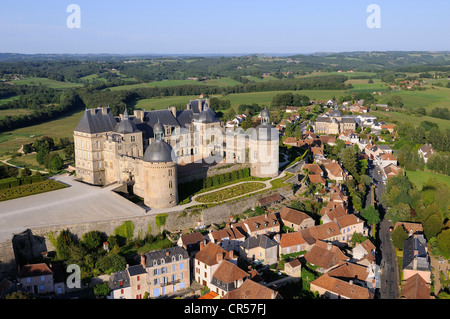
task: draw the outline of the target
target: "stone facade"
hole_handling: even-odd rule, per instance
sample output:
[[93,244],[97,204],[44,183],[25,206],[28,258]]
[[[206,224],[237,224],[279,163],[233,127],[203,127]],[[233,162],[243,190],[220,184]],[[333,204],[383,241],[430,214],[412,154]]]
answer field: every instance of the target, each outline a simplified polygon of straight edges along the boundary
[[[201,163],[239,163],[250,166],[251,175],[258,177],[278,177],[279,158],[278,153],[278,133],[269,123],[269,111],[263,110],[262,123],[252,138],[242,133],[244,143],[234,143],[241,136],[240,132],[226,135],[224,125],[209,106],[209,99],[189,101],[186,110],[178,111],[173,107],[168,109],[148,112],[137,110],[129,117],[127,110],[118,117],[114,117],[108,108],[87,109],[74,132],[76,177],[87,183],[95,185],[108,185],[114,183],[125,183],[132,186],[135,194],[144,198],[144,203],[151,208],[164,208],[173,207],[178,204],[178,167],[183,166],[182,181],[201,178],[205,173]],[[245,158],[249,147],[249,158]],[[189,164],[194,165],[191,170]]]

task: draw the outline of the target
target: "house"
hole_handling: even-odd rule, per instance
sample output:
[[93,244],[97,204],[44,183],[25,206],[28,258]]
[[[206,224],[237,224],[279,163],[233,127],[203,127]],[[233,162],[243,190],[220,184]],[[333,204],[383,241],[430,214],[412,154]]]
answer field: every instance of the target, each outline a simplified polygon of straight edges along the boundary
[[381,170],[382,174],[382,177],[387,180],[388,179],[390,178],[398,175],[401,169],[401,167],[397,167],[399,166],[392,164],[390,164],[386,166]]
[[205,245],[206,244],[206,240],[204,236],[199,232],[192,232],[194,233],[185,234],[181,235],[176,244],[184,249],[191,255],[200,250],[200,244],[202,241]]
[[211,291],[202,296],[197,299],[201,300],[205,300],[220,299],[220,296],[216,293],[213,291]]
[[324,174],[324,173],[321,167],[317,164],[305,164],[303,167],[303,169],[307,170],[310,175],[314,175],[323,176]]
[[280,232],[280,224],[277,217],[274,213],[266,214],[248,218],[242,222],[242,228],[247,234],[247,236],[254,236],[264,234],[270,235]]
[[366,234],[367,230],[364,226],[364,221],[359,218],[353,214],[349,214],[342,216],[338,217],[334,220],[339,227],[341,232],[340,242],[347,243],[351,242],[352,237],[354,233],[358,233],[364,235]]
[[338,225],[333,221],[331,222],[320,225],[299,230],[299,231],[306,242],[309,246],[307,250],[315,244],[316,242],[321,240],[324,241],[336,242],[339,241],[341,233]]
[[285,263],[285,272],[288,276],[293,277],[300,278],[301,276],[301,263],[299,259],[297,258],[293,260]]
[[373,160],[378,156],[384,153],[382,149],[379,146],[375,145],[370,145],[370,144],[366,146],[364,150],[365,152],[369,157],[369,158]]
[[321,135],[319,138],[322,144],[327,144],[334,147],[336,138],[335,136]]
[[217,244],[223,248],[228,251],[233,250],[238,251],[238,247],[247,237],[238,229],[240,228],[234,227],[231,223],[230,227],[215,231],[211,231],[208,235],[210,242]]
[[342,168],[338,163],[334,162],[328,162],[323,164],[323,166],[327,174],[327,178],[333,180],[337,182],[342,182],[346,180],[346,175]]
[[212,289],[211,282],[212,277],[214,273],[220,264],[223,260],[227,260],[233,263],[237,264],[237,259],[234,255],[233,251],[228,252],[216,244],[210,242],[206,245],[200,244],[200,251],[195,255],[194,262],[194,278],[196,281],[204,286],[206,286],[210,289]]
[[367,240],[361,243],[358,243],[352,250],[352,254],[354,261],[355,259],[358,264],[361,264],[367,266],[375,262],[375,248],[376,248],[373,244],[368,238]]
[[286,113],[297,113],[298,111],[298,107],[288,106],[287,106],[285,110]]
[[405,222],[396,222],[395,226],[394,224],[394,229],[401,226],[402,227],[403,227],[408,234],[409,236],[413,236],[415,234],[423,234],[423,227],[421,223]]
[[304,257],[306,261],[315,266],[318,266],[317,271],[323,273],[327,273],[331,269],[337,265],[338,265],[339,261],[346,261],[350,258],[344,254],[340,249],[340,248],[334,245],[330,242],[327,242],[319,240],[309,251],[305,253]]
[[311,153],[315,161],[320,160],[325,158],[324,153],[322,148],[320,147],[314,146],[316,147],[311,147]]
[[357,143],[358,146],[360,151],[363,151],[366,147],[366,146],[370,144],[368,140],[366,139],[360,139]]
[[[150,284],[152,283],[147,280],[147,273],[144,266],[142,264],[127,267],[129,278],[129,282],[131,290],[131,299],[143,299],[145,292],[150,292]],[[165,294],[165,292],[162,293]]]
[[392,154],[393,152],[392,148],[390,146],[383,144],[377,146],[382,150],[383,153]]
[[403,248],[403,263],[402,267],[403,271],[403,279],[406,280],[411,277],[417,274],[423,278],[427,283],[431,283],[431,269],[428,255],[427,250],[427,243],[423,235],[419,234],[415,234],[406,240],[405,240]]
[[374,159],[375,166],[376,164],[380,169],[384,169],[386,166],[393,165],[397,166],[397,159],[390,153],[383,153],[379,155]]
[[300,232],[296,231],[294,232],[279,234],[274,237],[275,241],[277,241],[279,245],[279,256],[289,254],[296,253],[307,250],[309,246],[303,238]]
[[55,292],[53,272],[46,263],[39,263],[37,264],[28,264],[23,266],[20,271],[18,277],[18,282],[22,285],[23,289],[33,294],[49,294]]
[[327,275],[333,277],[341,279],[347,281],[351,281],[355,284],[362,287],[368,288],[371,293],[375,293],[376,285],[377,281],[379,281],[379,275],[374,271],[375,267],[368,267],[358,264],[346,261],[340,261],[339,265],[327,272]]
[[312,292],[317,292],[323,297],[329,299],[374,299],[374,294],[370,292],[368,288],[361,287],[355,284],[351,281],[348,282],[325,274],[316,279],[310,283],[310,288]]
[[435,153],[435,151],[432,147],[431,144],[427,143],[426,144],[419,148],[418,153],[424,160],[425,165],[426,164],[430,156]]
[[214,292],[223,297],[226,294],[238,288],[248,279],[250,275],[246,272],[233,263],[226,260],[223,260],[219,265],[212,275],[212,278],[210,284],[210,290]]
[[315,220],[305,213],[298,210],[287,207],[283,207],[281,210],[279,215],[283,225],[293,229],[295,231],[309,227],[313,227],[315,224]]
[[250,236],[241,244],[240,248],[239,255],[249,261],[254,262],[259,264],[270,265],[276,263],[278,259],[278,244],[267,236],[265,235],[258,235],[254,236]]
[[390,134],[392,134],[394,130],[395,125],[385,125],[387,124],[381,126],[381,130],[388,130]]
[[266,197],[260,198],[258,200],[258,202],[259,206],[264,207],[266,207],[274,204],[279,203],[283,200],[283,198],[279,193],[275,193],[275,194]]
[[316,175],[308,175],[308,179],[310,183],[315,184],[319,184],[325,187],[327,182],[322,176]]
[[338,203],[329,201],[328,204],[321,209],[320,214],[322,215],[321,218],[322,223],[325,224],[335,220],[340,217],[344,216],[348,214],[347,210],[343,205],[342,203]]
[[297,139],[293,137],[286,137],[283,141],[283,143],[284,145],[297,146]]
[[106,298],[111,299],[132,299],[132,290],[130,284],[130,279],[129,274],[127,269],[112,273],[110,277],[109,276],[108,286],[110,290],[110,295]]
[[[141,264],[147,274],[146,278],[149,289],[148,292],[150,297],[154,298],[181,290],[190,286],[190,279],[189,256],[188,252],[179,246],[151,252],[141,255]],[[130,275],[130,286],[133,286],[133,282],[131,272]],[[136,267],[136,274],[132,275],[138,276],[139,269]],[[136,278],[136,284],[139,285],[140,278]],[[136,287],[136,291],[142,290],[142,287]],[[145,283],[141,285],[145,287]]]
[[259,299],[282,299],[281,295],[276,291],[254,281],[250,279],[246,279],[240,287],[229,292],[222,299],[254,299],[252,300]]
[[416,274],[403,281],[402,285],[401,294],[401,299],[430,299],[431,292],[431,288],[430,284],[423,279],[419,274]]

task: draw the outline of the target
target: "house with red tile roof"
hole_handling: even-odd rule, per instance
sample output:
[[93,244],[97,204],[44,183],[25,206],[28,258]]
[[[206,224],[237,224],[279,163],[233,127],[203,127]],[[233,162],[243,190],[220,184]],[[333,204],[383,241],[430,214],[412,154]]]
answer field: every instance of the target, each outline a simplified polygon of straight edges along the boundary
[[312,292],[316,292],[320,294],[323,298],[332,299],[374,299],[374,294],[370,292],[368,288],[361,287],[355,284],[351,281],[345,281],[325,274],[310,283],[310,288]]
[[374,263],[375,261],[375,247],[372,242],[368,239],[362,243],[358,243],[354,248],[353,246],[352,253],[353,259],[359,264],[363,265],[368,266]]
[[364,221],[353,214],[346,214],[348,215],[341,216],[334,219],[334,220],[340,229],[341,235],[339,241],[343,243],[347,243],[351,242],[352,237],[354,233],[358,233],[363,235],[367,235],[367,228],[364,227]]
[[279,256],[287,254],[297,253],[303,251],[307,250],[309,246],[303,238],[300,232],[296,231],[294,232],[286,233],[275,235],[274,239],[279,245]]
[[309,246],[307,250],[314,245],[318,241],[322,240],[323,241],[338,242],[341,234],[339,227],[334,221],[320,225],[299,230],[303,238]]
[[195,255],[194,262],[194,277],[197,282],[211,289],[211,283],[212,277],[215,272],[224,259],[233,263],[237,264],[237,257],[235,257],[233,251],[228,252],[216,244],[209,242],[205,247],[201,242],[200,247],[200,251]]
[[266,214],[248,218],[242,222],[243,226],[242,228],[247,234],[247,236],[254,236],[264,234],[268,235],[275,234],[280,232],[280,224],[277,217],[274,213]]
[[425,281],[419,274],[415,274],[402,282],[402,286],[401,293],[401,299],[431,299],[431,288],[430,284]]
[[280,212],[279,216],[283,225],[293,229],[295,231],[306,228],[315,226],[315,220],[305,213],[298,210],[287,207],[283,207]]
[[338,265],[340,261],[346,261],[351,259],[343,253],[340,248],[334,245],[330,242],[321,241],[319,240],[309,251],[305,253],[304,257],[307,262],[315,266],[319,267],[315,270],[321,273],[327,273],[331,269]]
[[249,274],[240,268],[236,265],[224,259],[219,265],[212,275],[212,278],[209,286],[210,290],[215,292],[222,297],[226,294],[234,290],[239,288],[250,276]]
[[211,231],[207,236],[210,242],[220,245],[223,248],[228,251],[233,250],[238,251],[239,246],[246,238],[245,234],[240,231],[238,227],[233,227],[233,223],[229,227],[215,231]]
[[282,299],[282,296],[278,292],[263,285],[255,282],[251,279],[247,279],[240,287],[229,292],[222,299],[247,299],[245,300],[252,299]]

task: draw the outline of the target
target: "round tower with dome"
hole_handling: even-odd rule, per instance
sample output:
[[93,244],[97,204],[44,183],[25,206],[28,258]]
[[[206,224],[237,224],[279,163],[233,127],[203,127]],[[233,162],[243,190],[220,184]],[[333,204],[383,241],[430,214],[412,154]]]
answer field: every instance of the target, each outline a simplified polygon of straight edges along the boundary
[[265,108],[261,113],[261,124],[257,126],[249,141],[249,158],[251,175],[257,177],[276,177],[279,173],[279,136],[278,132],[270,123],[270,112]]
[[144,179],[144,203],[148,206],[154,208],[167,208],[176,206],[178,203],[177,166],[174,152],[171,146],[164,141],[164,126],[158,122],[153,126],[154,137],[154,141],[147,147],[143,157]]

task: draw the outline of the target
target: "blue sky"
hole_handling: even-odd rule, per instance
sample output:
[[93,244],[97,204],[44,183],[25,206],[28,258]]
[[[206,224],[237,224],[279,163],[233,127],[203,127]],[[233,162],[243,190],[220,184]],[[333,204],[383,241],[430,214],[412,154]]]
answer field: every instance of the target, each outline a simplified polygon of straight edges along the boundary
[[[189,1],[169,0],[165,1],[139,0],[120,1],[116,0],[41,0],[20,0],[10,1],[2,0],[0,4],[0,52],[35,53],[156,53],[193,54],[216,53],[297,53],[388,50],[450,50],[448,15],[450,11],[450,1],[446,0],[394,0],[271,0],[239,0],[193,0]],[[67,6],[73,3],[81,7],[81,29],[71,29],[67,27],[66,20],[70,14],[66,12]],[[365,9],[372,3],[381,7],[381,29],[371,29],[367,27],[366,21],[370,14]]]

